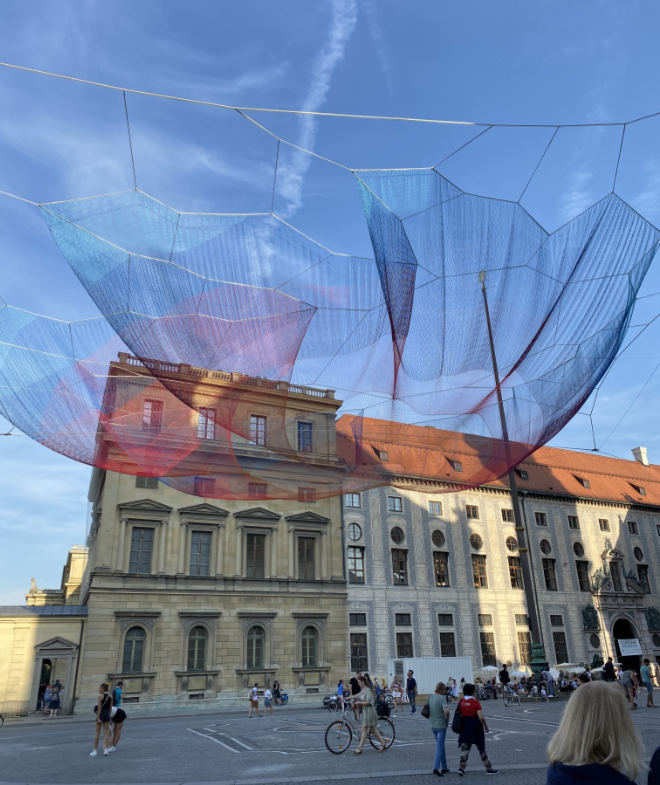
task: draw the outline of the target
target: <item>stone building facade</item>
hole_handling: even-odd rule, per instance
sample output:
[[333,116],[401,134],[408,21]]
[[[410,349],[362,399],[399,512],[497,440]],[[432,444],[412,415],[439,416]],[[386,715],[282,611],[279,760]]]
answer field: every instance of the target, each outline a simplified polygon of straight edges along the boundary
[[[475,489],[459,490],[463,464],[475,457],[457,443],[443,467],[444,481],[435,483],[421,468],[429,462],[422,450],[388,441],[381,422],[370,432],[367,422],[362,438],[397,474],[394,485],[344,495],[344,507],[349,605],[351,667],[386,675],[388,659],[416,656],[472,656],[474,670],[504,662],[517,666],[527,663],[530,640],[517,539],[509,487],[502,479]],[[657,466],[552,448],[541,448],[516,468],[534,581],[534,592],[546,656],[551,663],[591,663],[595,655],[621,660],[616,638],[638,639],[645,656],[660,663],[660,470]]]

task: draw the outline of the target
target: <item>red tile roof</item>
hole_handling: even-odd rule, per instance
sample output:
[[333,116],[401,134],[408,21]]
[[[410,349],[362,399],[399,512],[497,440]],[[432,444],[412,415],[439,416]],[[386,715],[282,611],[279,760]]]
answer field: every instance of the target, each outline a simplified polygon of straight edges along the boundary
[[[365,473],[402,477],[469,486],[485,485],[508,488],[508,478],[496,479],[506,466],[503,442],[485,437],[381,420],[344,415],[337,421],[338,447],[341,456],[351,465],[361,465]],[[592,499],[660,506],[660,466],[652,465],[646,466],[636,461],[549,447],[541,447],[534,451],[533,445],[511,443],[511,452],[515,461],[520,460],[517,469],[526,472],[528,479],[516,478],[520,490]],[[356,456],[355,436],[362,445]]]

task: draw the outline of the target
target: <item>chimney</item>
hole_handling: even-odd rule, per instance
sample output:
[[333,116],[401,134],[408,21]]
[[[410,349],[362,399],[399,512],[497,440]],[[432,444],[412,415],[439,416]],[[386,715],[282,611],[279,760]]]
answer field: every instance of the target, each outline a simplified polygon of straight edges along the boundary
[[648,466],[647,448],[640,446],[632,449],[632,451],[635,461]]

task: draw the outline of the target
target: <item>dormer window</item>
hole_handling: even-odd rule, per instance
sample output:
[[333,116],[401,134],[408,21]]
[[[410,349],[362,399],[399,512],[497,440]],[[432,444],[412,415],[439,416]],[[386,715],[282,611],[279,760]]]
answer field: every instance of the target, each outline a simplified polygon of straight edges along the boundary
[[586,489],[590,489],[590,482],[588,479],[581,477],[577,475],[574,475],[575,479]]
[[528,472],[525,470],[516,468],[515,471],[519,478],[525,481],[529,480]]
[[371,447],[374,451],[377,457],[382,461],[386,462],[389,460],[389,456],[387,451],[379,449],[374,446]]
[[447,460],[450,465],[454,471],[458,472],[462,472],[463,471],[463,467],[461,462],[457,460],[447,457]]
[[633,483],[630,483],[635,492],[642,496],[646,496],[646,491],[644,487],[642,486],[637,485]]

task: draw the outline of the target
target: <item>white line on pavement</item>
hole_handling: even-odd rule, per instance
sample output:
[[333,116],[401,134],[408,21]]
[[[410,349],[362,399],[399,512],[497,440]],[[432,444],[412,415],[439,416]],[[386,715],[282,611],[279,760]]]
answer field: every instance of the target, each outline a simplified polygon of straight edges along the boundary
[[239,751],[233,748],[214,737],[207,734],[202,733],[191,728],[186,728],[186,730],[192,733],[203,737],[211,740],[219,744],[234,753],[239,754]]

